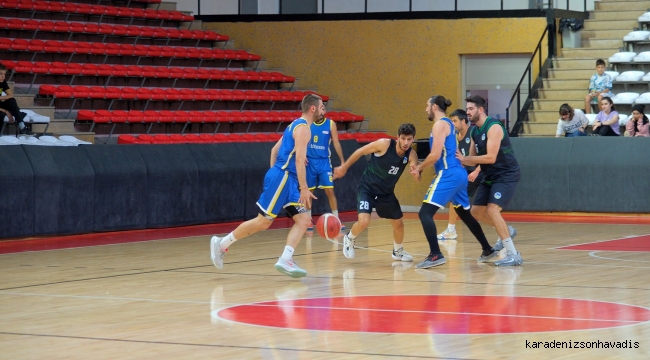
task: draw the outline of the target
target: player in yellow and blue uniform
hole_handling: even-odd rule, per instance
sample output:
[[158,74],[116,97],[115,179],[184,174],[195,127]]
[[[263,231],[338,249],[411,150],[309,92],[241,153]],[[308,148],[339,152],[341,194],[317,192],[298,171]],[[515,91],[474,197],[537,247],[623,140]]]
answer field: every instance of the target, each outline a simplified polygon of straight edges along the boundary
[[315,121],[322,121],[325,111],[321,98],[313,94],[307,94],[303,99],[301,104],[303,111],[301,117],[293,121],[285,130],[281,139],[276,143],[271,152],[270,167],[265,176],[264,188],[257,203],[259,210],[257,217],[240,224],[233,232],[222,238],[213,235],[210,245],[213,264],[218,268],[223,268],[223,259],[228,248],[236,241],[260,231],[268,229],[283,207],[296,223],[288,233],[285,249],[275,265],[276,270],[293,278],[305,277],[307,272],[299,267],[292,259],[293,253],[310,223],[310,218],[307,211],[311,206],[311,200],[315,198],[308,188],[306,178],[306,164],[307,147],[311,137],[309,125]]
[[414,171],[419,173],[434,163],[436,174],[424,198],[423,204],[419,212],[419,217],[426,237],[430,247],[430,253],[425,260],[417,264],[415,268],[428,268],[444,264],[446,260],[439,248],[435,223],[433,219],[435,213],[450,201],[455,208],[458,215],[482,246],[483,252],[478,261],[482,262],[498,255],[498,251],[492,248],[486,238],[477,220],[473,218],[469,210],[470,206],[467,190],[468,179],[466,170],[456,157],[457,143],[454,124],[445,114],[447,107],[451,105],[451,101],[437,94],[428,100],[426,109],[429,120],[434,121],[430,138],[430,153],[424,161],[418,165]]
[[[328,198],[331,211],[338,219],[338,209],[337,200],[334,191],[334,185],[331,160],[331,153],[330,146],[332,144],[342,164],[345,162],[341,146],[338,140],[338,135],[335,122],[330,119],[326,118],[321,122],[315,122],[311,124],[311,139],[307,149],[307,182],[310,190],[314,191],[317,187],[324,190]],[[308,230],[313,230],[313,225],[309,226]],[[345,230],[345,226],[342,225],[341,230]]]

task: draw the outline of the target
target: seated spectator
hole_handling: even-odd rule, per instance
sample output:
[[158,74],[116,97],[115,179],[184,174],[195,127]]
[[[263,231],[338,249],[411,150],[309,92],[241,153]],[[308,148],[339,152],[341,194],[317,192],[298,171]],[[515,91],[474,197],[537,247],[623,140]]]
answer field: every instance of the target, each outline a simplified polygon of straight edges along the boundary
[[590,78],[589,93],[585,98],[585,110],[586,114],[591,114],[591,101],[597,96],[600,111],[601,110],[600,106],[602,99],[606,96],[610,97],[615,95],[611,94],[612,86],[612,77],[605,73],[605,69],[606,65],[604,60],[598,59],[596,62],[596,69],[597,73]]
[[0,121],[4,121],[4,117],[6,116],[10,124],[16,122],[21,134],[33,134],[27,128],[23,121],[25,114],[21,112],[16,100],[13,95],[13,91],[9,87],[6,81],[6,75],[7,69],[4,65],[0,64],[0,89],[1,93],[0,100]]
[[601,101],[601,111],[597,115],[594,123],[592,127],[592,136],[620,136],[619,121],[619,114],[615,109],[613,101],[608,97],[603,97]]
[[556,132],[556,137],[560,137],[563,135],[567,137],[587,136],[586,129],[589,123],[589,121],[585,115],[581,110],[572,108],[569,104],[565,103],[560,106],[559,111],[560,117]]
[[635,137],[650,137],[650,122],[648,118],[644,113],[644,105],[634,105],[632,109],[632,114],[626,125],[626,132],[628,136]]

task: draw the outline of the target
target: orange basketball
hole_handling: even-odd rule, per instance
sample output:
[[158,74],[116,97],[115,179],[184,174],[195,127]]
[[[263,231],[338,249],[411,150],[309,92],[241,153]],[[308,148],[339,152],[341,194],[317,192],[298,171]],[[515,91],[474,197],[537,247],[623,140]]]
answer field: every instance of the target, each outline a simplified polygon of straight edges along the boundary
[[336,216],[331,213],[326,213],[321,215],[316,224],[316,229],[320,236],[327,239],[331,240],[336,238],[340,234],[341,226],[341,222]]

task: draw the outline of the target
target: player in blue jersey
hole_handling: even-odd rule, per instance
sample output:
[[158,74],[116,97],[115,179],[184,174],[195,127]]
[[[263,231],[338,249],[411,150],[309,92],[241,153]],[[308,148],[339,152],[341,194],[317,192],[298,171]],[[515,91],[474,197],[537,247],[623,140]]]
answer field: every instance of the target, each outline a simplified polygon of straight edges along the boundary
[[[394,189],[397,182],[408,165],[410,173],[418,164],[417,153],[411,149],[416,130],[413,124],[401,124],[398,130],[398,139],[379,139],[358,149],[340,166],[334,169],[335,178],[343,177],[351,165],[365,155],[371,155],[366,169],[361,178],[357,198],[358,221],[354,223],[349,232],[343,237],[343,253],[346,258],[355,258],[355,252],[354,242],[357,236],[368,227],[371,219],[371,213],[375,208],[378,216],[390,220],[393,231],[394,245],[392,255],[393,260],[409,262],[413,261],[412,256],[403,249],[404,227],[402,219],[403,215],[400,204],[394,193]],[[419,173],[413,175],[416,181],[420,181]]]
[[[345,162],[337,131],[336,124],[333,120],[325,118],[320,122],[313,122],[311,125],[311,139],[307,149],[307,183],[311,192],[318,188],[323,189],[329,201],[331,211],[338,219],[338,208],[336,196],[335,197],[331,157],[330,144],[333,146],[339,158],[341,163]],[[313,231],[313,221],[308,229]],[[340,230],[346,230],[343,224]],[[311,218],[311,209],[309,212]]]
[[223,259],[228,248],[236,241],[268,228],[281,210],[285,209],[295,222],[288,234],[285,249],[275,265],[276,270],[294,278],[305,277],[307,272],[299,267],[292,259],[293,251],[300,241],[310,223],[310,218],[307,211],[311,206],[311,200],[315,198],[308,188],[306,178],[306,160],[307,146],[311,138],[310,129],[311,122],[322,121],[325,111],[321,98],[313,94],[308,94],[303,98],[302,103],[303,112],[300,118],[295,120],[286,128],[282,137],[275,145],[271,153],[270,168],[265,175],[263,191],[257,203],[259,210],[257,217],[240,224],[233,232],[222,238],[213,235],[210,245],[213,264],[219,269],[223,268]]
[[436,227],[433,217],[437,211],[450,201],[455,208],[457,214],[477,239],[483,248],[483,252],[478,261],[482,262],[496,256],[498,252],[490,246],[478,222],[470,213],[470,205],[467,190],[467,172],[456,157],[457,143],[454,124],[445,114],[447,107],[451,105],[451,101],[437,94],[428,100],[426,110],[429,120],[434,122],[430,137],[430,154],[411,173],[418,174],[434,164],[436,174],[426,194],[419,212],[419,217],[426,237],[430,247],[430,254],[421,262],[417,264],[415,268],[428,268],[441,265],[446,263],[446,259],[441,252],[438,243]]
[[516,249],[512,240],[518,234],[514,228],[507,225],[501,214],[502,209],[507,205],[514,195],[518,183],[520,179],[520,168],[516,159],[505,127],[501,121],[488,116],[485,111],[486,101],[480,96],[472,96],[466,99],[466,112],[471,122],[476,125],[471,132],[470,156],[464,156],[457,152],[457,156],[463,165],[480,165],[485,178],[479,185],[472,209],[472,215],[478,219],[494,227],[499,237],[495,246],[496,250],[506,249],[506,256],[502,259],[495,262],[495,266],[517,266],[523,263],[521,255]]

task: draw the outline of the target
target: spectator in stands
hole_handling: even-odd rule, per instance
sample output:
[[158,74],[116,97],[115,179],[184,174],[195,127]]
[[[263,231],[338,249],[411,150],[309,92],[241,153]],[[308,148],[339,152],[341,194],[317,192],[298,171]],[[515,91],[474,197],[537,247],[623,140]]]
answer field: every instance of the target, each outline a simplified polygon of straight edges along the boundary
[[611,76],[605,73],[606,64],[604,60],[598,59],[596,62],[596,71],[598,72],[591,77],[589,87],[589,94],[585,98],[585,110],[586,114],[591,114],[591,101],[597,96],[599,106],[599,110],[601,110],[600,105],[603,98],[607,96],[614,96],[611,94],[612,86],[612,80]]
[[601,111],[597,115],[594,123],[592,127],[592,136],[620,136],[619,121],[619,114],[615,109],[613,101],[608,97],[603,97],[601,101]]
[[4,65],[0,64],[0,89],[2,93],[0,97],[0,121],[4,121],[4,117],[7,117],[9,123],[17,122],[17,125],[21,134],[27,134],[31,135],[31,131],[29,131],[23,121],[26,114],[21,112],[16,100],[13,95],[13,90],[9,88],[6,79],[6,75],[7,69]]
[[644,105],[637,104],[633,106],[632,110],[632,114],[626,125],[626,132],[628,136],[635,137],[650,137],[650,123],[648,117],[644,113]]
[[556,137],[560,137],[563,135],[567,137],[587,136],[586,129],[589,123],[589,120],[581,110],[572,108],[569,104],[565,103],[560,106],[559,111],[560,117],[556,132]]

